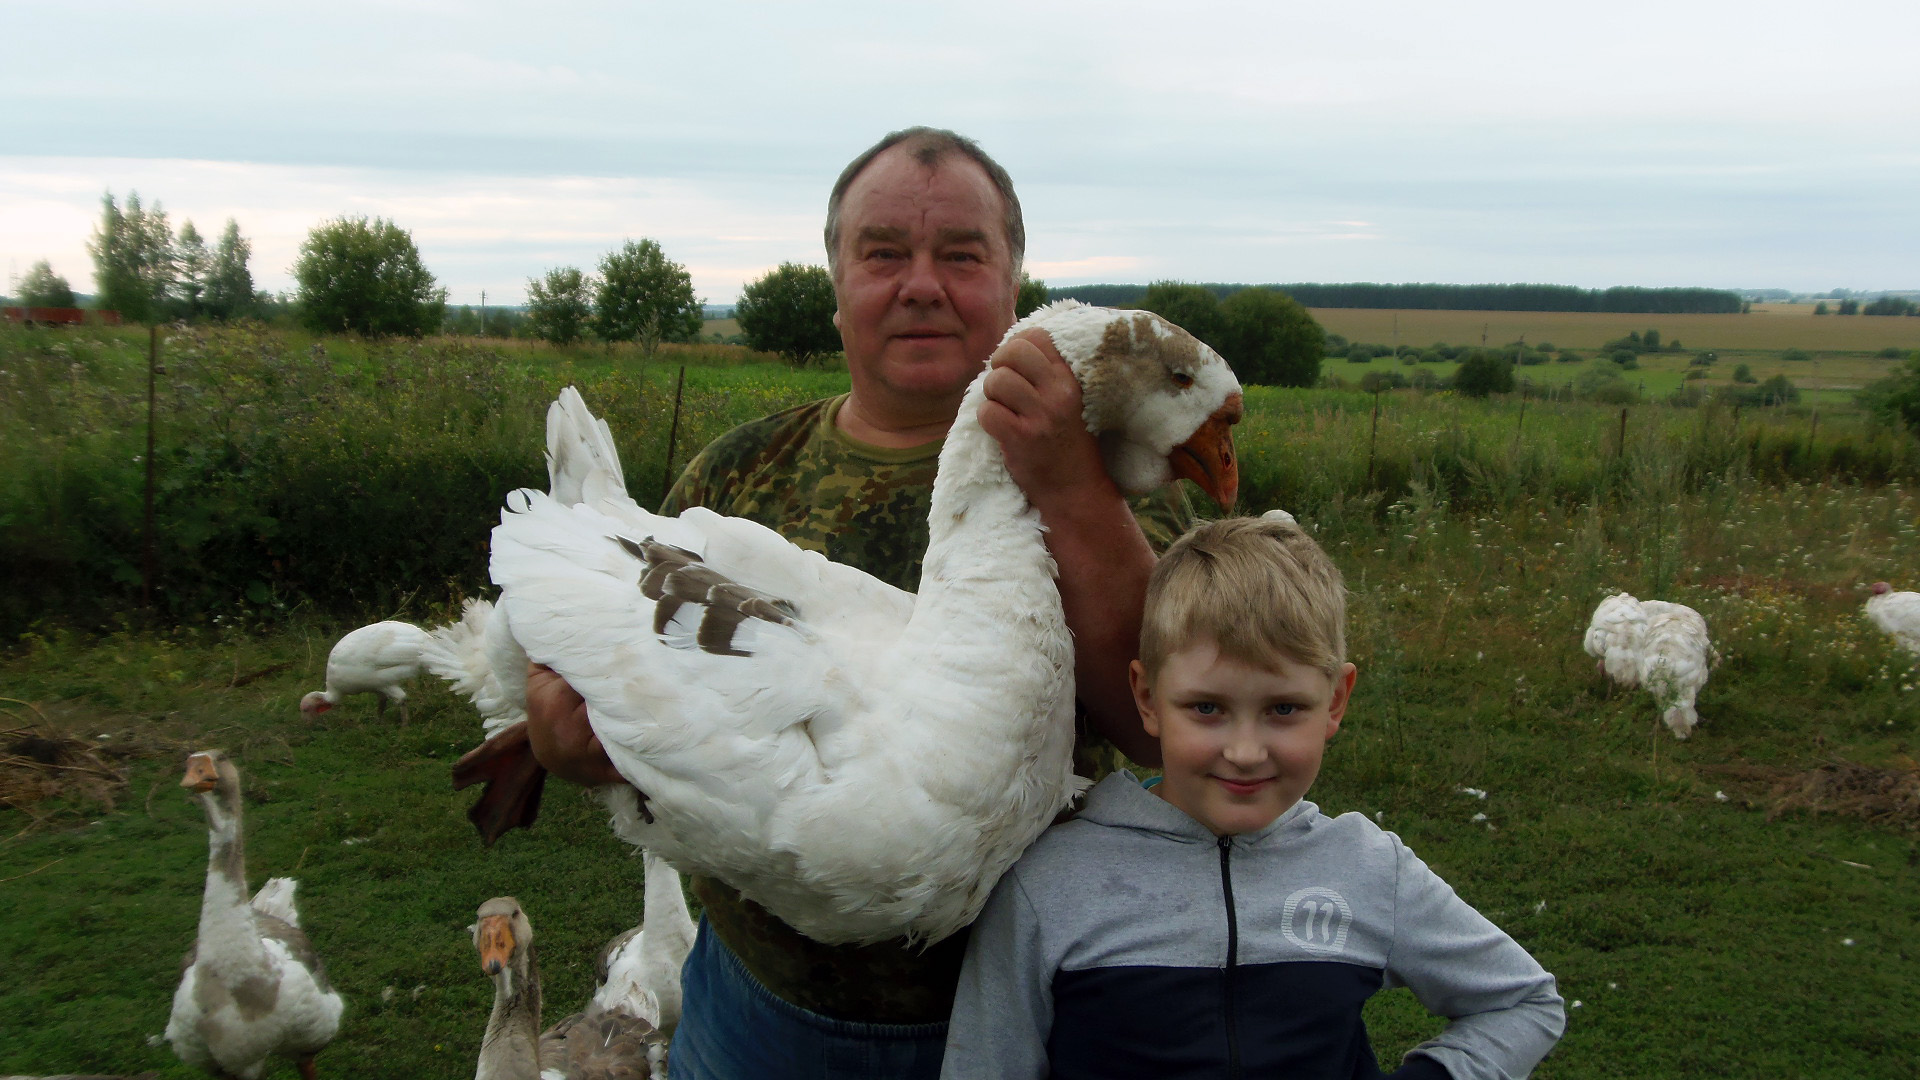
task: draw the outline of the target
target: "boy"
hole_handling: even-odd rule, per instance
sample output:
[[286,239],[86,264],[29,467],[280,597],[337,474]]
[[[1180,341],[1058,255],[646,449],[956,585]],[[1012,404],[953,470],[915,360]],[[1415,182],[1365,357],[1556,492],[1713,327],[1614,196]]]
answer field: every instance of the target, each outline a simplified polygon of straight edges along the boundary
[[1525,950],[1461,899],[1395,836],[1358,813],[1328,819],[1303,798],[1347,707],[1356,672],[1344,651],[1345,595],[1339,572],[1311,539],[1291,522],[1242,518],[1202,524],[1168,548],[1149,581],[1139,658],[1131,666],[1133,692],[1148,733],[1161,740],[1165,779],[1149,791],[1127,773],[1113,774],[1093,788],[1076,818],[1047,831],[1000,882],[972,932],[946,1046],[943,1078],[1380,1077],[1361,1017],[1362,1003],[1383,986],[1408,985],[1427,1008],[1452,1020],[1443,1032],[1409,1052],[1394,1078],[1524,1077],[1559,1038],[1566,1018],[1553,979]]

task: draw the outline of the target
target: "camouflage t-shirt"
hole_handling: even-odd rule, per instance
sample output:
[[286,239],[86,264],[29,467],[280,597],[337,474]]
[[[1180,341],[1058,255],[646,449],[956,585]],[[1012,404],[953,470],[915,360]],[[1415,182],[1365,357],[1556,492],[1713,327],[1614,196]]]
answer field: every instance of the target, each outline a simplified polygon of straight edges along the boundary
[[[927,521],[941,441],[908,449],[881,448],[852,440],[834,425],[844,395],[792,408],[738,427],[714,440],[691,461],[664,500],[660,513],[673,514],[695,505],[766,524],[794,543],[910,591],[917,588],[928,537]],[[867,1023],[909,1024],[944,1021],[950,1012],[967,935],[964,931],[922,950],[901,940],[864,946],[826,945],[805,937],[719,880],[695,876],[691,883],[713,929],[760,982],[782,999],[829,1017]],[[1191,523],[1191,509],[1182,486],[1176,484],[1132,502],[1134,512],[1155,552],[1162,550]],[[1075,761],[1083,770],[1110,771],[1120,757],[1110,746],[1088,746],[1084,723]]]

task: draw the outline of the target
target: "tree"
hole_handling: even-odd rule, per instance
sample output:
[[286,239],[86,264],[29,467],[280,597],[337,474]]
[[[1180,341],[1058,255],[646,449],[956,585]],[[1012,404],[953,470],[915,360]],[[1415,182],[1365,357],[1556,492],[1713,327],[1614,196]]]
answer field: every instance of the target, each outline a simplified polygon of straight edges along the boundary
[[1838,306],[1838,314],[1843,316],[1848,315],[1855,315],[1859,313],[1860,305],[1858,301],[1854,299],[1842,299]]
[[292,272],[298,284],[302,323],[318,332],[355,332],[370,336],[403,335],[416,337],[439,328],[445,307],[446,291],[436,286],[434,276],[425,268],[410,233],[384,218],[342,217],[312,228]]
[[832,320],[837,306],[830,272],[822,266],[785,263],[744,287],[735,315],[751,349],[777,353],[790,362],[801,365],[841,350],[842,340]]
[[1493,393],[1507,393],[1513,390],[1515,382],[1512,366],[1503,356],[1477,349],[1461,365],[1454,377],[1453,389],[1469,396],[1485,397]]
[[172,254],[175,270],[172,291],[174,298],[180,302],[184,315],[190,318],[197,317],[201,312],[206,275],[210,267],[210,257],[201,235],[190,219],[183,222],[174,245]]
[[1217,348],[1224,325],[1220,302],[1213,291],[1203,286],[1170,281],[1159,281],[1151,284],[1137,306],[1166,318],[1203,342]]
[[53,271],[48,261],[41,260],[33,264],[26,275],[19,283],[19,303],[26,307],[72,308],[77,306],[75,298],[68,282]]
[[211,258],[205,277],[201,301],[208,314],[214,318],[225,321],[249,315],[256,310],[253,282],[248,265],[251,252],[250,242],[241,235],[236,221],[229,218]]
[[1916,314],[1915,303],[1902,297],[1884,296],[1867,304],[1861,310],[1861,314],[1869,316],[1902,316]]
[[116,205],[110,191],[103,198],[102,219],[88,247],[95,263],[96,307],[116,311],[129,321],[150,323],[164,317],[164,304],[173,280],[173,240],[166,214],[157,201],[151,210],[143,208],[137,192],[129,193],[124,211]]
[[533,336],[555,344],[570,344],[584,338],[592,312],[591,295],[593,280],[576,267],[558,267],[548,271],[544,279],[528,279],[528,325]]
[[1023,319],[1036,310],[1049,302],[1049,295],[1045,282],[1032,279],[1023,270],[1016,298],[1016,319]]
[[1819,316],[1824,316],[1829,314],[1828,306],[1824,300],[1816,303],[1812,314]]
[[600,261],[594,320],[596,331],[605,342],[639,340],[649,354],[660,341],[688,341],[700,332],[704,320],[701,304],[694,294],[690,276],[683,266],[668,259],[655,240],[627,241],[620,250],[609,254]]

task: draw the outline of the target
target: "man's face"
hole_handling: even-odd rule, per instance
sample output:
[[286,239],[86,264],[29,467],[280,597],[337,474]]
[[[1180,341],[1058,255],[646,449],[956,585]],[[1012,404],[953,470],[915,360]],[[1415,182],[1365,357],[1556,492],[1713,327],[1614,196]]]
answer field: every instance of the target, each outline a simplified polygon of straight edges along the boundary
[[956,403],[1014,321],[1015,289],[1001,197],[982,167],[961,155],[949,155],[931,169],[914,161],[909,152],[896,148],[883,152],[861,171],[842,199],[835,284],[838,307],[834,320],[841,333],[855,392],[875,408],[926,406],[928,402]]
[[1326,743],[1337,731],[1353,686],[1355,667],[1347,663],[1336,680],[1320,669],[1288,659],[1276,671],[1257,668],[1223,655],[1212,640],[1204,640],[1167,657],[1150,681],[1137,660],[1130,666],[1134,694],[1146,732],[1160,740],[1165,776],[1155,792],[1218,835],[1233,835],[1262,829],[1300,801],[1318,775]]

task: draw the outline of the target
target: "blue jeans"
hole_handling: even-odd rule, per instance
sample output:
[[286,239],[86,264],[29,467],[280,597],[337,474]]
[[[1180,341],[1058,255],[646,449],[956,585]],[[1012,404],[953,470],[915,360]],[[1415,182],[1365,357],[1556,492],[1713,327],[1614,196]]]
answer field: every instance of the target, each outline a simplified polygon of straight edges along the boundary
[[817,1014],[781,999],[757,981],[702,917],[694,946],[682,968],[683,1013],[668,1054],[672,1080],[937,1080],[941,1068],[947,1025],[943,1023],[907,1025],[873,1024],[844,1021]]

